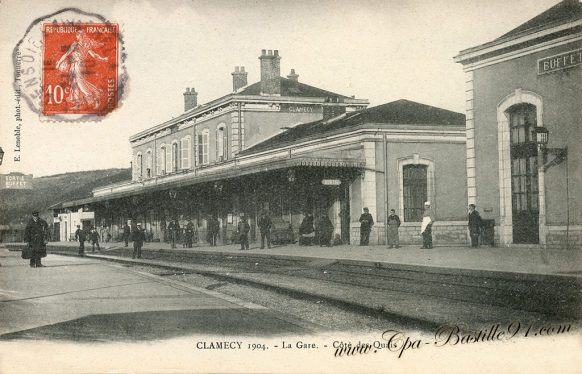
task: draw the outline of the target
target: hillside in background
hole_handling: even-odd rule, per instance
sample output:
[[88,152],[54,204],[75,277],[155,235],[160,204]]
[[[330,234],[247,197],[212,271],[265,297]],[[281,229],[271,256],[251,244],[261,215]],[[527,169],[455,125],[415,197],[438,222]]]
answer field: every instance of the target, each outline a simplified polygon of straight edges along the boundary
[[131,169],[107,169],[60,174],[36,178],[33,179],[33,190],[0,190],[0,225],[13,223],[27,222],[30,216],[31,211],[35,209],[39,211],[44,219],[51,217],[51,212],[47,210],[49,206],[65,201],[80,199],[92,196],[92,190],[97,187],[129,180],[131,179]]

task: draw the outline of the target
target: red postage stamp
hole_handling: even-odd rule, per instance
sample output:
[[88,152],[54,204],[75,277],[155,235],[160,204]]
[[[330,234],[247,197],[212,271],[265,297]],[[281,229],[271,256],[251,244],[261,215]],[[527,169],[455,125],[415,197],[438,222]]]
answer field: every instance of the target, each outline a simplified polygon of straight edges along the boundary
[[48,23],[43,25],[43,36],[42,109],[42,113],[48,116],[60,114],[89,114],[104,115],[117,108],[118,98],[118,25],[107,23]]

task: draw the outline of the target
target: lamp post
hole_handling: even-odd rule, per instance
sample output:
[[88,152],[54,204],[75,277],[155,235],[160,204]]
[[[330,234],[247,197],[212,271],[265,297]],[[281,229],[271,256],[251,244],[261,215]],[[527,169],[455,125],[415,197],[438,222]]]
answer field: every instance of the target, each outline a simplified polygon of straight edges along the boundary
[[[569,248],[569,226],[570,222],[569,205],[569,175],[567,157],[568,151],[568,147],[560,148],[551,148],[547,147],[549,140],[549,129],[539,126],[533,129],[536,137],[536,143],[538,147],[538,175],[540,183],[539,196],[541,202],[542,197],[544,202],[540,204],[540,226],[542,230],[540,233],[540,243],[545,246],[546,242],[546,234],[547,232],[545,215],[545,174],[546,170],[553,166],[558,165],[564,161],[566,161],[566,211],[567,215],[566,220],[566,248]],[[554,155],[554,158],[548,161],[548,155],[550,154]]]
[[0,165],[2,165],[3,158],[5,153],[1,147],[0,148]]

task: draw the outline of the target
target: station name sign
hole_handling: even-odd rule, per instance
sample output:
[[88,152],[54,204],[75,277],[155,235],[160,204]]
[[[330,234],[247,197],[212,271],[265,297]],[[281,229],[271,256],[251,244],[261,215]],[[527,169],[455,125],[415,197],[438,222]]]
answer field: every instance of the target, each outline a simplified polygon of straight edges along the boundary
[[322,111],[322,106],[320,105],[310,105],[294,104],[290,104],[284,103],[282,104],[281,105],[281,111],[296,113],[321,113]]
[[549,57],[543,58],[538,60],[538,75],[549,73],[576,66],[582,64],[582,49],[576,50]]
[[337,186],[341,185],[341,180],[337,179],[323,179],[322,181],[322,185],[331,186]]
[[33,175],[27,175],[19,173],[11,173],[9,174],[0,174],[0,189],[17,189],[28,190],[32,189],[32,185]]

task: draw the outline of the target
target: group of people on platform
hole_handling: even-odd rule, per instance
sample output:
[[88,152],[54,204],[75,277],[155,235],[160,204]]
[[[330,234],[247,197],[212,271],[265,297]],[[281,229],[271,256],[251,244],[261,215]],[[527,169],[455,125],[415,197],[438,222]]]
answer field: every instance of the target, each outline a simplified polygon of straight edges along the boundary
[[[433,249],[432,231],[432,227],[435,221],[435,216],[433,211],[431,208],[431,203],[428,201],[424,203],[424,210],[421,223],[422,249]],[[472,247],[478,247],[483,224],[480,216],[476,209],[476,204],[469,204],[468,209],[468,225]],[[387,218],[387,244],[389,248],[399,248],[399,233],[398,231],[401,224],[401,220],[396,214],[394,209],[390,209],[390,214]],[[362,228],[362,237],[369,238],[369,230],[364,231]],[[362,222],[362,218],[360,218],[360,222]],[[366,208],[363,209],[367,212]]]
[[[170,221],[166,228],[163,223],[165,236],[166,241],[170,243],[172,248],[176,248],[176,244],[181,242],[183,248],[193,248],[193,243],[198,241],[198,231],[196,226],[190,218],[182,228],[176,219]],[[129,241],[132,241],[132,233],[137,229],[137,225],[141,226],[140,222],[133,228],[126,222],[123,227],[123,240],[125,243],[125,247],[128,247]],[[142,229],[144,232],[145,241],[153,241],[153,234],[151,231],[149,234]],[[212,235],[210,235],[211,231],[209,229],[209,243],[212,243],[211,239]],[[218,233],[217,229],[214,236]]]
[[128,247],[128,243],[130,240],[133,241],[133,248],[132,259],[141,258],[142,250],[143,245],[147,238],[146,232],[141,223],[138,222],[134,228],[132,229],[126,221],[123,227],[123,239],[126,247]]
[[[259,218],[257,222],[261,238],[261,249],[264,249],[266,244],[268,249],[272,248],[271,247],[271,231],[273,227],[273,223],[266,211],[262,211]],[[240,216],[240,219],[237,226],[236,236],[241,246],[241,250],[250,250],[249,241],[250,225],[247,217],[243,212]]]
[[80,225],[77,225],[77,229],[75,232],[75,240],[79,240],[79,255],[84,255],[84,247],[85,241],[89,241],[92,245],[92,252],[95,252],[95,246],[99,252],[101,251],[100,244],[100,239],[101,235],[93,225],[88,232],[84,229],[82,229]]
[[[334,226],[328,215],[324,213],[315,218],[311,212],[305,212],[299,228],[299,238],[298,242],[299,246],[313,245],[326,246],[333,246],[333,239]],[[198,241],[198,232],[195,224],[189,219],[182,230],[178,221],[174,219],[169,224],[166,229],[169,241],[174,249],[177,242],[182,239],[183,248],[192,248],[193,241]],[[421,223],[422,249],[433,249],[432,228],[435,221],[435,215],[428,200],[424,205],[424,210]],[[401,220],[393,208],[387,218],[387,247],[400,248],[399,231]],[[472,247],[478,247],[482,226],[482,221],[475,205],[470,203],[469,207],[468,224]],[[261,238],[261,249],[271,248],[271,231],[274,224],[266,211],[262,211],[257,222]],[[374,220],[367,207],[365,207],[359,219],[360,225],[360,246],[369,245],[370,234],[374,225]],[[241,250],[248,250],[250,227],[247,216],[241,212],[239,221],[236,227],[235,238],[241,245]],[[216,216],[210,215],[207,222],[207,242],[212,246],[217,246],[217,238],[220,231],[220,223]],[[125,246],[127,247],[132,230],[126,222],[123,230],[124,234]],[[93,227],[90,234],[93,245],[99,249],[98,240],[99,236]]]
[[316,218],[309,212],[305,212],[304,217],[299,228],[299,245],[302,246],[318,244],[321,246],[331,246],[332,242],[331,240],[333,235],[334,227],[327,214],[323,213]]
[[[322,213],[316,218],[309,212],[305,212],[304,217],[299,228],[299,246],[315,245],[331,247],[336,240],[332,241],[334,229],[334,226],[327,213]],[[360,245],[368,245],[371,231],[375,221],[366,206],[359,220],[360,224]],[[336,241],[341,243],[341,238]]]
[[[311,213],[305,212],[303,220],[299,229],[299,246],[318,244],[321,246],[331,246],[331,239],[334,228],[327,214],[323,214],[318,218],[314,218]],[[422,249],[433,249],[432,228],[435,221],[435,216],[429,200],[424,203],[424,210],[421,222]],[[396,215],[395,209],[391,209],[386,221],[387,225],[387,246],[390,248],[400,248],[399,233],[399,228],[401,225],[401,221],[398,215]],[[469,204],[468,224],[472,247],[478,247],[482,228],[482,221],[478,212],[477,213],[475,204]],[[374,224],[374,220],[367,207],[365,207],[359,219],[360,225],[360,245],[363,246],[369,245],[369,240],[371,231]]]
[[[182,248],[192,248],[194,241],[198,241],[198,233],[197,228],[190,218],[188,219],[186,224],[182,229],[177,219],[173,219],[168,225],[166,229],[167,237],[168,241],[170,242],[173,249],[176,248],[176,243],[182,241]],[[209,240],[209,243],[213,244]]]
[[[28,244],[22,252],[22,258],[29,259],[31,267],[42,267],[41,258],[46,257],[46,245],[50,236],[49,227],[46,221],[40,218],[38,211],[33,211],[32,216],[25,229],[24,241]],[[299,246],[307,245],[332,246],[332,239],[334,227],[327,214],[322,214],[316,219],[310,212],[306,212],[299,228]],[[168,238],[173,248],[176,248],[176,242],[182,238],[183,248],[192,248],[193,242],[198,240],[198,230],[190,218],[182,230],[178,221],[174,218],[167,227]],[[143,245],[146,240],[146,233],[139,222],[133,229],[125,222],[123,229],[123,239],[127,248],[129,240],[133,241],[133,258],[141,258]],[[424,211],[421,222],[422,248],[429,249],[433,247],[432,238],[432,227],[435,221],[435,217],[429,201],[424,203]],[[74,238],[79,241],[79,255],[83,256],[85,249],[85,241],[90,241],[92,245],[92,252],[101,250],[99,243],[104,234],[93,227],[87,232],[78,225]],[[473,203],[468,205],[468,226],[472,247],[478,247],[482,228],[482,220]],[[401,221],[392,208],[387,219],[387,244],[389,248],[399,248],[399,229]],[[273,222],[266,211],[262,211],[257,222],[261,238],[261,249],[271,248],[271,233],[273,226]],[[374,221],[368,208],[364,208],[359,220],[360,224],[360,245],[364,246],[369,245],[369,240]],[[241,250],[249,250],[249,240],[250,226],[246,214],[241,214],[237,225],[236,238],[241,246]],[[220,221],[213,215],[208,218],[207,233],[207,240],[210,246],[216,246],[220,227]]]

